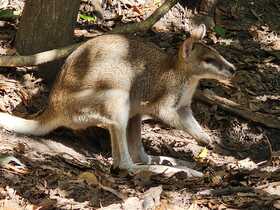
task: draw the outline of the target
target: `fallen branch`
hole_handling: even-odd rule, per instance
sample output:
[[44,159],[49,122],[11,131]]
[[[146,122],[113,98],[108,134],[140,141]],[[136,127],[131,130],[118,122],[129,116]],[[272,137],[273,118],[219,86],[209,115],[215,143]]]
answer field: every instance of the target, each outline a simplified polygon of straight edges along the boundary
[[[82,43],[78,43],[65,47],[51,50],[27,56],[0,56],[0,67],[13,67],[30,66],[34,66],[42,64],[61,59],[66,57]],[[149,29],[163,16],[179,1],[177,0],[168,0],[163,4],[149,17],[144,21],[139,23],[129,24],[114,28],[110,33],[132,33],[140,31],[146,31]]]
[[166,0],[159,8],[154,11],[152,15],[142,22],[129,24],[123,26],[117,27],[116,27],[110,32],[113,33],[128,33],[143,32],[148,30],[162,17],[179,1],[177,0]]
[[267,114],[265,114],[258,112],[253,112],[246,108],[228,99],[218,96],[213,93],[204,92],[200,91],[197,91],[195,95],[196,99],[209,104],[213,105],[217,105],[223,109],[227,111],[229,111],[242,117],[248,120],[250,120],[254,122],[260,123],[268,127],[273,128],[280,129],[280,122],[277,118]]
[[58,60],[64,58],[74,51],[77,47],[81,45],[81,43],[77,43],[69,46],[57,49],[55,49],[43,52],[28,56],[1,56],[0,59],[0,66],[5,67],[12,67],[29,66],[33,66],[38,65],[56,60]]
[[237,187],[229,187],[221,189],[209,189],[200,191],[196,193],[196,195],[203,196],[223,196],[230,195],[236,193],[254,193],[254,189],[250,187],[239,186]]

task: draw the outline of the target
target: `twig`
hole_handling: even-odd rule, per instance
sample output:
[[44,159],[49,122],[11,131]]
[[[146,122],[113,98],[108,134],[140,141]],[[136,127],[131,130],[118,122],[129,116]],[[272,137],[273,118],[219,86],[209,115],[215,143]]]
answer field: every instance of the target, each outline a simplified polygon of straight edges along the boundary
[[215,196],[229,195],[233,193],[244,192],[244,193],[249,192],[254,192],[254,189],[250,187],[239,186],[237,187],[231,187],[220,189],[211,189],[205,190],[198,192],[197,191],[197,195],[204,196],[214,195]]
[[99,187],[104,190],[110,192],[119,198],[123,200],[125,200],[126,196],[123,194],[117,191],[112,188],[105,186],[99,183]]
[[260,123],[268,127],[273,128],[280,129],[280,120],[270,115],[261,113],[259,112],[253,112],[246,108],[228,99],[218,96],[213,93],[208,93],[200,91],[196,91],[195,98],[206,103],[211,104],[217,105],[223,109],[227,111],[229,111],[242,117],[248,120],[250,120],[254,122]]
[[260,15],[258,15],[254,9],[250,9],[251,13],[261,22],[263,22],[262,17],[261,19]]
[[12,67],[29,66],[33,66],[38,65],[56,60],[62,59],[63,58],[67,56],[72,52],[79,46],[81,45],[81,43],[77,43],[69,46],[57,49],[55,49],[43,52],[28,56],[1,56],[0,59],[0,66],[5,67]]
[[268,138],[268,137],[265,136],[264,139],[265,139],[264,142],[267,143],[269,153],[269,157],[267,161],[269,162],[267,163],[271,163],[273,154],[272,146]]
[[143,22],[130,24],[124,25],[125,26],[116,27],[110,32],[113,33],[133,33],[137,32],[146,31],[148,30],[162,17],[179,1],[177,0],[166,0],[159,8],[154,11],[154,13],[145,20]]

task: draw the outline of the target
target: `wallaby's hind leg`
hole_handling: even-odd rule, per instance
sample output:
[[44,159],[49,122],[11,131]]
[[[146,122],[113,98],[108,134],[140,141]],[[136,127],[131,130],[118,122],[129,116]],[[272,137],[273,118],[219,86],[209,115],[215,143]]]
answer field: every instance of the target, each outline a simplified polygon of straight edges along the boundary
[[113,164],[114,168],[127,169],[132,169],[134,165],[129,153],[127,140],[127,136],[126,131],[128,122],[129,114],[129,95],[127,92],[119,90],[111,90],[110,94],[110,105],[107,107],[109,111],[112,122],[109,126],[111,141],[112,148]]
[[[69,123],[65,126],[75,129],[81,129],[86,128],[90,126],[99,126],[108,129],[110,133],[112,149],[113,164],[114,168],[127,169],[132,169],[133,163],[129,154],[126,135],[126,131],[128,119],[129,111],[129,94],[125,91],[117,89],[113,89],[109,90],[104,90],[103,92],[96,95],[92,95],[92,92],[86,99],[76,100],[79,103],[74,105],[72,103],[69,108],[73,110],[71,116],[67,116]],[[98,96],[102,95],[102,97]]]
[[145,151],[141,140],[141,115],[136,115],[129,120],[127,128],[127,136],[129,152],[133,161],[136,163],[142,163],[149,164],[150,162],[150,158]]
[[130,156],[126,139],[126,128],[124,125],[118,124],[114,124],[116,125],[111,125],[109,130],[110,132],[112,148],[113,166],[114,168],[127,169],[129,169],[128,170],[132,168],[134,164]]

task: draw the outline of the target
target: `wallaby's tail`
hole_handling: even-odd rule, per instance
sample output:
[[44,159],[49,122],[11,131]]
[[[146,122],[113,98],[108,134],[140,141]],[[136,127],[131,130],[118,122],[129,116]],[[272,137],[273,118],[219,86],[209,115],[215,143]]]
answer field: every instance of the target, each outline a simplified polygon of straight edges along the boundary
[[38,135],[36,136],[44,135],[48,133],[53,130],[59,126],[58,121],[55,117],[51,117],[55,115],[50,114],[49,110],[45,110],[42,114],[31,119],[26,119],[8,114],[9,113],[4,113],[0,112],[0,127],[2,127],[10,131],[14,131],[14,132],[23,134],[32,135]]

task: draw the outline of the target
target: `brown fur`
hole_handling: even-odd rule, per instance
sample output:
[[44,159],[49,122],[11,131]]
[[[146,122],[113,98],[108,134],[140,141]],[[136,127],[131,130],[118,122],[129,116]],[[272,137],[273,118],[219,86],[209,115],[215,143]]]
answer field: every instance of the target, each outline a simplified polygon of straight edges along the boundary
[[[105,35],[92,39],[81,46],[68,57],[60,75],[57,79],[49,98],[49,104],[45,112],[34,120],[27,120],[0,113],[0,124],[6,128],[17,132],[40,135],[44,134],[57,127],[62,126],[78,129],[96,125],[109,129],[111,136],[114,166],[126,169],[135,167],[134,162],[151,162],[150,156],[146,154],[142,146],[140,133],[141,115],[152,115],[175,127],[189,132],[198,142],[206,144],[210,142],[210,138],[201,128],[192,115],[190,107],[193,94],[200,79],[204,78],[227,79],[230,75],[229,69],[234,69],[233,65],[228,62],[215,50],[200,42],[205,34],[205,26],[200,26],[194,30],[191,37],[183,42],[177,55],[170,55],[165,53],[154,44],[140,40],[134,37],[129,37],[122,35]],[[24,128],[18,129],[2,121],[10,121]],[[24,126],[29,123],[35,123],[32,131]],[[203,60],[209,56],[214,62],[208,63]]]

